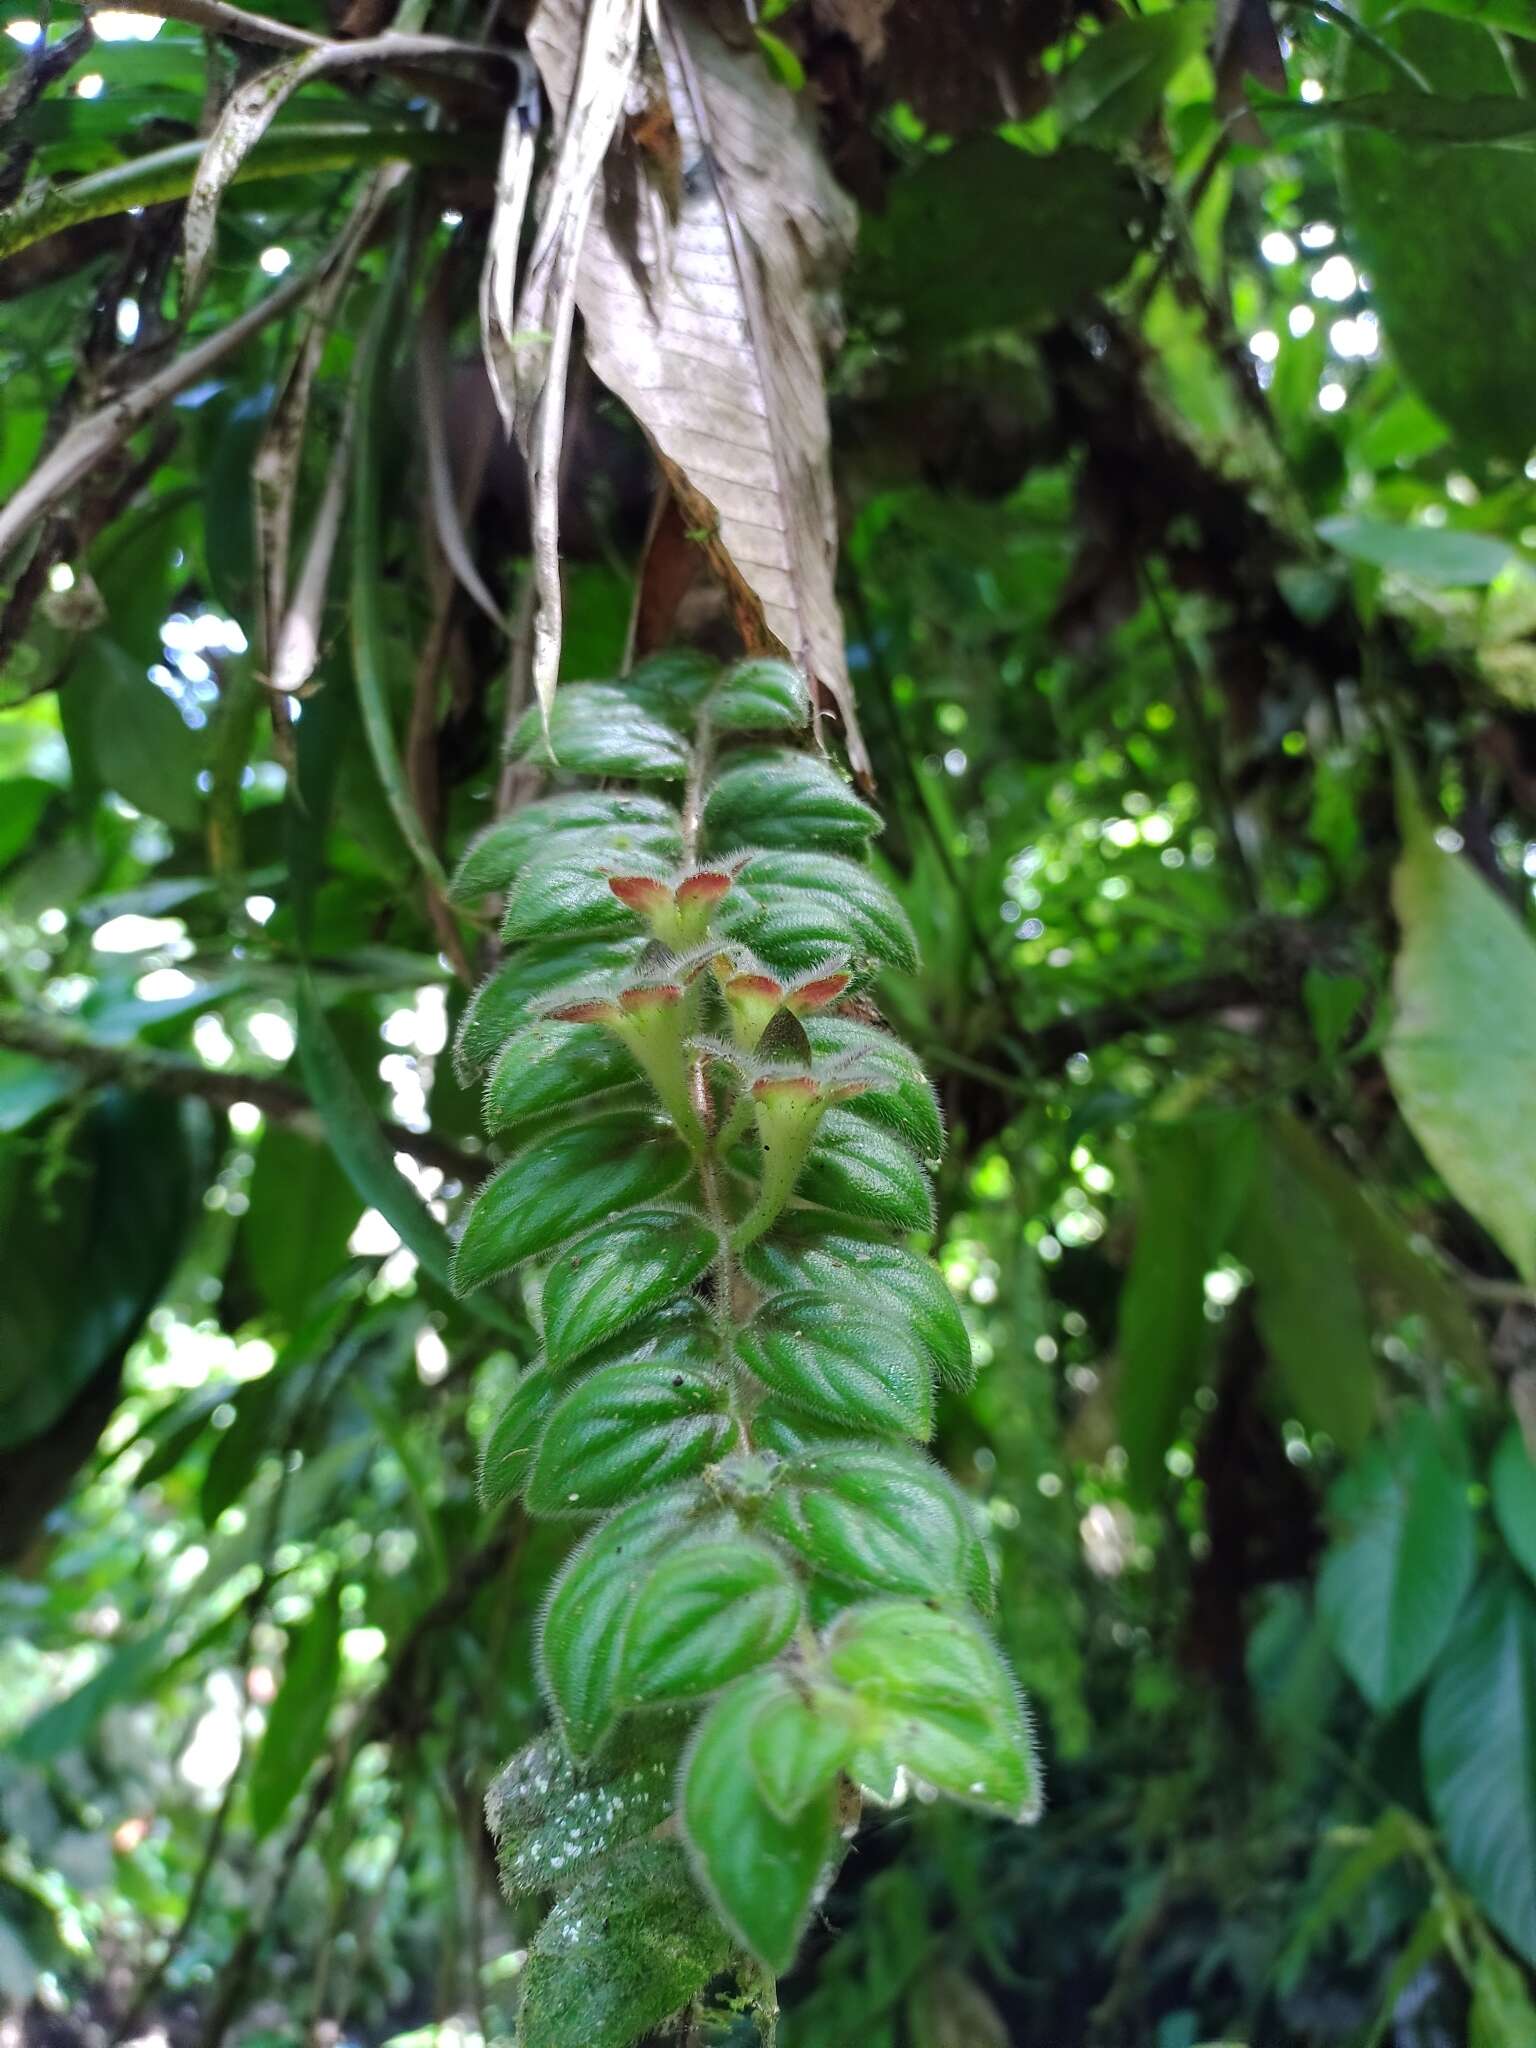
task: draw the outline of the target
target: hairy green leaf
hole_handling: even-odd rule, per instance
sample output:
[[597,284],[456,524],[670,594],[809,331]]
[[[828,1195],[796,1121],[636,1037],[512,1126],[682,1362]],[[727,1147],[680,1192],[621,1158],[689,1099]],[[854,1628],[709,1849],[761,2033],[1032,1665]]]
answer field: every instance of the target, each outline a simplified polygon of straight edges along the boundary
[[550,710],[547,740],[539,707],[530,707],[513,736],[513,756],[573,774],[613,775],[638,780],[681,781],[688,768],[688,748],[675,726],[644,707],[629,691],[608,684],[578,683],[561,688]]
[[549,1415],[528,1480],[528,1506],[538,1515],[590,1514],[696,1474],[726,1450],[736,1431],[726,1410],[727,1394],[716,1374],[670,1361],[648,1364],[630,1362],[602,1368],[584,1377]]
[[933,1418],[932,1372],[928,1357],[907,1324],[895,1317],[873,1314],[850,1298],[797,1289],[772,1296],[738,1337],[739,1356],[756,1377],[780,1397],[851,1429],[928,1437]]
[[602,847],[621,863],[632,857],[672,862],[682,858],[681,823],[673,806],[648,793],[577,789],[541,798],[488,825],[470,844],[455,874],[451,890],[457,901],[472,901],[484,894],[507,889],[530,861],[550,856],[562,858],[573,844],[583,855],[594,846]]
[[790,1967],[820,1878],[833,1857],[836,1839],[834,1795],[830,1787],[808,1800],[792,1820],[786,1821],[767,1803],[751,1767],[750,1733],[763,1704],[778,1693],[777,1673],[753,1675],[729,1689],[704,1717],[683,1765],[680,1783],[680,1814],[684,1840],[697,1876],[727,1926],[768,1968],[781,1973]]
[[630,1615],[623,1650],[621,1683],[627,1699],[638,1704],[697,1698],[714,1691],[773,1656],[791,1636],[801,1615],[801,1594],[793,1574],[775,1550],[740,1537],[709,1542],[695,1542],[662,1555],[643,1580]]
[[711,697],[708,708],[711,727],[720,732],[798,731],[809,722],[810,696],[804,677],[789,663],[761,655],[741,662],[729,670]]
[[929,1233],[934,1222],[930,1182],[919,1161],[897,1137],[845,1109],[833,1109],[824,1117],[814,1146],[796,1185],[796,1194],[807,1203],[892,1230]]
[[642,936],[621,940],[552,941],[523,948],[478,987],[465,1011],[455,1045],[455,1061],[464,1076],[491,1063],[512,1033],[529,1020],[530,1006],[559,989],[633,967],[644,947]]
[[511,1398],[486,1439],[482,1450],[479,1478],[479,1496],[483,1507],[491,1510],[522,1493],[540,1435],[557,1399],[557,1387],[553,1374],[544,1366],[533,1366],[521,1376]]
[[815,846],[837,853],[859,853],[881,824],[877,813],[857,796],[836,770],[818,756],[777,751],[751,755],[725,767],[706,794],[703,818],[707,847],[715,853],[746,846],[797,850]]
[[817,967],[839,949],[849,949],[861,965],[913,972],[917,963],[917,946],[910,922],[888,887],[867,869],[838,856],[770,850],[754,856],[726,900],[721,921],[722,932],[751,946],[773,971],[790,977]]
[[561,1369],[676,1295],[687,1292],[708,1270],[719,1249],[714,1232],[697,1214],[669,1207],[636,1211],[604,1224],[567,1247],[547,1273],[542,1298],[545,1344],[552,1365]]
[[579,1759],[591,1754],[609,1733],[619,1710],[618,1690],[625,1629],[647,1562],[682,1537],[709,1526],[696,1520],[704,1499],[696,1487],[682,1486],[629,1505],[601,1524],[575,1549],[555,1579],[539,1625],[538,1652],[541,1679],[571,1754]]
[[808,1804],[834,1782],[840,1770],[850,1761],[857,1737],[857,1713],[850,1699],[833,1689],[775,1669],[761,1688],[762,1697],[747,1729],[747,1753],[757,1787],[773,1814],[783,1823],[792,1823]]
[[453,1257],[453,1283],[462,1295],[541,1253],[553,1249],[599,1218],[653,1200],[674,1188],[688,1171],[688,1154],[673,1134],[645,1112],[611,1111],[585,1122],[535,1138],[477,1193]]
[[513,1033],[491,1071],[484,1099],[485,1123],[491,1132],[515,1130],[555,1111],[578,1107],[637,1082],[639,1074],[631,1055],[612,1033],[601,1026],[537,1019]]
[[955,1797],[1022,1821],[1038,1817],[1040,1789],[1030,1734],[1013,1678],[985,1633],[973,1620],[912,1601],[890,1600],[852,1608],[836,1624],[827,1643],[827,1670],[872,1713],[860,1743],[877,1782],[896,1762],[931,1785]]
[[748,1273],[765,1289],[809,1289],[846,1296],[894,1319],[908,1322],[942,1378],[954,1385],[967,1386],[974,1375],[970,1339],[954,1297],[934,1263],[879,1239],[828,1229],[807,1230],[793,1217],[781,1230],[751,1246],[742,1258]]
[[818,1573],[866,1591],[928,1595],[947,1600],[990,1599],[988,1566],[966,1503],[946,1475],[918,1453],[896,1445],[835,1441],[806,1450],[785,1462],[763,1514],[762,1527],[795,1550]]

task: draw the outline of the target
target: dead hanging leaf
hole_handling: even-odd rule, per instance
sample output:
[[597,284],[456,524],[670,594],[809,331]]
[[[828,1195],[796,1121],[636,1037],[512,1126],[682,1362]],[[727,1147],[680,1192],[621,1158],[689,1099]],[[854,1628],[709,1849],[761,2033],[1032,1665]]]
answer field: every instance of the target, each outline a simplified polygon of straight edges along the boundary
[[517,436],[528,466],[536,605],[533,634],[533,681],[546,720],[556,687],[563,632],[558,509],[566,395],[579,266],[604,165],[625,105],[639,53],[641,0],[576,0],[570,9],[571,61],[561,106],[560,131],[516,310],[508,317],[505,303],[515,252],[514,205],[520,218],[516,165],[508,182],[507,222],[494,229],[486,270],[486,355],[502,416]]
[[355,407],[355,389],[349,396],[340,432],[334,444],[326,482],[311,525],[299,576],[279,614],[270,641],[268,688],[285,696],[297,695],[308,685],[319,662],[322,618],[350,479]]
[[[870,766],[856,722],[833,583],[836,541],[827,413],[815,314],[816,292],[840,270],[853,244],[854,207],[835,185],[793,97],[773,81],[756,51],[736,52],[680,5],[648,0],[647,11],[684,173],[675,219],[643,189],[620,207],[614,187],[652,175],[646,153],[636,148],[610,160],[607,204],[591,218],[582,242],[575,286],[593,370],[624,401],[648,433],[685,514],[732,593],[750,645],[781,647],[811,675],[842,716],[849,758],[862,777]],[[544,0],[529,29],[529,42],[558,119],[580,98],[582,0]]]
[[424,459],[427,475],[429,508],[438,546],[455,579],[497,628],[507,631],[507,622],[475,563],[464,524],[451,467],[447,428],[446,368],[448,355],[447,291],[450,272],[445,263],[427,296],[418,327],[416,357]]
[[[295,680],[278,682],[278,672],[296,674],[292,636],[287,659],[280,664],[278,652],[290,609],[288,570],[299,478],[311,393],[340,304],[359,257],[389,197],[406,175],[405,166],[390,165],[373,176],[360,196],[308,309],[304,331],[288,374],[256,451],[252,467],[262,612],[262,645],[272,688],[295,692],[307,681],[313,665]],[[315,553],[312,539],[307,569]]]
[[230,95],[203,151],[186,204],[183,233],[183,303],[190,307],[203,288],[212,258],[218,212],[222,196],[247,156],[294,93],[315,78],[342,67],[385,66],[447,58],[502,61],[523,67],[521,53],[463,43],[450,37],[391,32],[350,42],[328,42],[287,59],[249,79]]

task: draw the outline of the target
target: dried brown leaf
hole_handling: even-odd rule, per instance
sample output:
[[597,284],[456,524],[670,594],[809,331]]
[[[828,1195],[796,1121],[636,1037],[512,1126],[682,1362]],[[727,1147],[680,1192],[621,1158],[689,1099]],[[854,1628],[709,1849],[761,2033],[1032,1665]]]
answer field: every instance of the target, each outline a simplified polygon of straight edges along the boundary
[[[756,51],[735,51],[676,2],[648,9],[685,175],[676,215],[662,230],[654,204],[628,207],[625,232],[636,235],[645,284],[605,214],[592,214],[581,247],[575,287],[593,370],[624,400],[649,435],[688,519],[727,582],[751,644],[780,646],[811,675],[842,716],[850,759],[861,776],[870,772],[854,713],[834,584],[836,525],[829,459],[829,432],[816,319],[817,293],[845,261],[852,242],[853,208],[834,183],[794,97],[773,81]],[[528,37],[558,118],[575,90],[582,18],[581,0],[543,0]],[[616,166],[639,179],[649,175],[641,151]]]

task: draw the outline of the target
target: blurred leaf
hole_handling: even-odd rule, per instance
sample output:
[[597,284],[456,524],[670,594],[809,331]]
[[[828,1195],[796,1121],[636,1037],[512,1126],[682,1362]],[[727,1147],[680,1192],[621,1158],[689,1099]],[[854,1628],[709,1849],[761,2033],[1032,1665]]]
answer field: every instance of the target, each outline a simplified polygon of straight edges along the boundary
[[1444,1456],[1437,1424],[1425,1412],[1409,1410],[1399,1416],[1390,1432],[1378,1439],[1330,1491],[1329,1506],[1336,1533],[1318,1581],[1318,1609],[1336,1654],[1370,1702],[1382,1711],[1396,1706],[1419,1686],[1440,1653],[1458,1617],[1473,1576],[1475,1536],[1465,1477]]
[[341,1586],[335,1579],[324,1595],[317,1600],[306,1622],[290,1633],[281,1685],[272,1706],[250,1780],[249,1803],[256,1836],[262,1839],[278,1826],[323,1748],[340,1674]]
[[1198,0],[1187,0],[1158,14],[1114,16],[1061,75],[1054,106],[1064,125],[1085,141],[1111,149],[1136,138],[1159,110],[1168,84],[1185,62],[1202,48],[1212,25],[1212,8]]
[[1536,1963],[1536,1630],[1536,1594],[1510,1572],[1495,1570],[1479,1586],[1442,1658],[1425,1705],[1421,1741],[1425,1785],[1454,1870],[1493,1922],[1528,1963]]
[[318,1293],[344,1263],[348,1240],[360,1214],[360,1199],[334,1152],[278,1122],[263,1131],[248,1189],[248,1206],[236,1239],[247,1262],[250,1281],[278,1320],[290,1329],[297,1328]]
[[[1523,225],[1536,209],[1536,162],[1506,149],[1468,145],[1448,152],[1350,128],[1343,136],[1341,164],[1353,251],[1372,279],[1372,297],[1397,362],[1424,399],[1473,445],[1522,464],[1536,439],[1536,389],[1528,369],[1536,344],[1536,286]],[[1529,110],[1529,102],[1518,94],[1499,44],[1487,29],[1415,9],[1379,24],[1377,33],[1443,95],[1465,98],[1493,95]],[[1400,81],[1358,41],[1344,45],[1341,84],[1344,99],[1378,89],[1400,90]],[[1435,232],[1425,235],[1417,215],[1426,192],[1434,192]],[[1467,318],[1470,306],[1497,307],[1497,317]]]
[[1164,1454],[1176,1435],[1182,1413],[1198,1386],[1211,1332],[1205,1316],[1204,1280],[1222,1252],[1243,1205],[1258,1156],[1258,1128],[1250,1118],[1233,1114],[1189,1123],[1147,1125],[1141,1137],[1137,1238],[1131,1266],[1121,1295],[1117,1347],[1121,1367],[1117,1395],[1118,1434],[1126,1450],[1132,1498],[1145,1503],[1156,1497],[1164,1480]]
[[1409,796],[1400,807],[1404,848],[1393,877],[1393,899],[1402,935],[1393,977],[1397,1009],[1384,1057],[1394,1093],[1407,1123],[1452,1192],[1492,1234],[1526,1281],[1536,1281],[1536,1043],[1529,1024],[1536,1011],[1536,946],[1511,910],[1465,860],[1437,846],[1428,820]]
[[1531,1578],[1536,1581],[1536,1467],[1519,1424],[1512,1422],[1501,1437],[1491,1467],[1489,1480],[1494,1518],[1509,1550]]
[[1447,527],[1399,525],[1357,515],[1337,515],[1318,522],[1318,534],[1337,550],[1355,559],[1433,586],[1483,585],[1492,581],[1518,557],[1506,543],[1486,536]]
[[1153,203],[1134,175],[1106,154],[1074,144],[1040,157],[993,137],[974,137],[904,173],[890,186],[887,211],[865,221],[853,282],[854,301],[869,313],[900,315],[902,335],[914,346],[937,347],[996,330],[1020,331],[1044,327],[1119,280],[1149,237],[1155,216]]
[[113,641],[95,633],[78,650],[69,684],[75,732],[86,736],[89,749],[86,772],[142,810],[179,830],[196,831],[202,826],[203,800],[197,783],[208,753],[203,735],[191,728],[165,692],[148,680],[146,669]]
[[1266,1130],[1261,1159],[1236,1229],[1232,1248],[1253,1273],[1257,1290],[1257,1318],[1260,1334],[1283,1383],[1285,1399],[1309,1430],[1324,1431],[1347,1452],[1358,1451],[1370,1428],[1376,1400],[1376,1376],[1365,1309],[1347,1246],[1325,1201]]

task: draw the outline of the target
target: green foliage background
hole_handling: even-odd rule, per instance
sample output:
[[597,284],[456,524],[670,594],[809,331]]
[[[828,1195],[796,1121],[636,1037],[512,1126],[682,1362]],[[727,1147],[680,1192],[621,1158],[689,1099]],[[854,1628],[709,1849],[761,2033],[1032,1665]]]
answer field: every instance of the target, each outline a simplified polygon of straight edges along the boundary
[[[881,980],[878,1003],[934,1075],[947,1124],[934,1249],[970,1332],[976,1385],[942,1396],[935,1450],[987,1518],[1004,1588],[997,1630],[1028,1691],[1046,1762],[1047,1814],[1027,1831],[909,1799],[866,1826],[782,1990],[784,2048],[977,2048],[1536,2041],[1536,952],[1536,416],[1531,412],[1536,20],[1528,5],[1274,9],[1287,82],[1264,57],[1264,8],[1127,12],[1001,6],[957,36],[935,13],[797,3],[763,23],[865,215],[830,378],[849,655],[885,823],[876,863],[921,939],[920,971]],[[425,507],[419,336],[431,287],[465,421],[501,102],[483,79],[430,90],[416,74],[307,86],[224,200],[211,282],[178,338],[174,251],[206,97],[261,56],[168,21],[153,41],[84,41],[68,8],[47,23],[50,74],[7,39],[0,496],[10,497],[78,411],[232,321],[337,232],[364,162],[409,162],[412,266],[388,301],[393,227],[365,250],[324,348],[300,501],[318,502],[369,323],[374,402],[314,691],[282,748],[263,697],[251,461],[298,341],[293,317],[258,327],[8,557],[0,659],[0,2001],[180,2040],[511,2040],[534,1913],[501,1902],[480,1803],[499,1765],[543,1727],[530,1634],[569,1533],[478,1502],[481,1447],[534,1349],[532,1303],[516,1285],[453,1299],[449,1236],[493,1154],[446,1050],[495,929],[430,895],[497,808],[507,642],[452,590]],[[590,391],[567,513],[567,678],[618,672],[650,501],[640,437]],[[466,521],[477,561],[510,614],[527,546],[518,478],[494,466]]]

